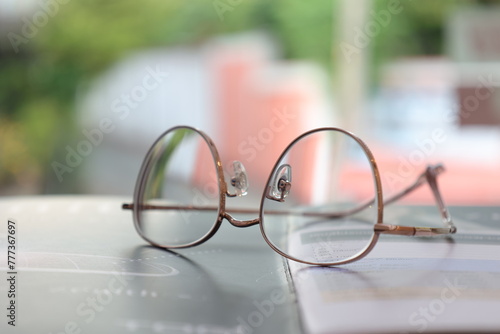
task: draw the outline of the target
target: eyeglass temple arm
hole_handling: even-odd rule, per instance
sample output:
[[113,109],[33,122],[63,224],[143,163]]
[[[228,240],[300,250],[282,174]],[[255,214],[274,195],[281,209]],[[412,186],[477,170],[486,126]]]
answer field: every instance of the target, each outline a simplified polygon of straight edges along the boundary
[[[438,189],[436,178],[439,174],[445,171],[444,165],[439,164],[437,165],[429,165],[423,173],[419,175],[415,182],[399,192],[385,199],[383,203],[385,206],[393,203],[407,195],[427,182],[430,186],[439,208],[440,213],[444,223],[447,225],[451,218]],[[332,214],[326,213],[318,213],[318,215],[333,218],[339,218],[351,215],[362,211],[367,208],[375,202],[374,198],[362,204],[349,210]]]
[[[414,183],[401,191],[384,200],[384,205],[390,204],[396,201],[410,193],[425,183],[428,179],[427,175],[430,169],[432,169],[436,175],[444,171],[444,167],[440,164],[435,166],[428,166],[426,170],[420,175]],[[323,212],[321,213],[309,212],[303,213],[291,211],[272,211],[268,213],[283,214],[295,214],[328,218],[342,218],[362,211],[367,208],[375,202],[374,198],[352,209],[340,212],[332,213]],[[186,210],[209,211],[218,210],[218,208],[214,206],[183,206],[161,205],[142,205],[141,210]],[[434,176],[434,188],[430,182],[435,197],[439,199],[438,204],[440,207],[440,211],[443,212],[442,207],[445,207],[438,191],[434,191],[437,187]],[[258,213],[258,210],[252,209],[233,209],[234,213]],[[132,210],[134,205],[133,203],[127,203],[122,205],[122,209],[128,209]],[[225,193],[230,197],[235,197],[236,195]]]
[[446,170],[442,164],[428,166],[424,172],[420,175],[414,183],[402,191],[390,197],[384,201],[384,204],[390,204],[406,195],[427,182],[432,190],[435,199],[445,228],[414,227],[385,224],[375,224],[375,231],[380,233],[397,235],[416,236],[431,236],[453,234],[457,231],[456,227],[453,222],[440,193],[437,183],[437,176]]
[[[428,183],[433,193],[445,228],[412,227],[386,224],[375,224],[375,231],[379,233],[399,235],[416,236],[431,236],[451,234],[456,233],[456,228],[453,223],[449,213],[439,191],[437,183],[437,176],[446,170],[440,163],[436,165],[429,165],[423,173],[419,175],[415,182],[408,186],[408,187],[384,200],[383,204],[386,205],[393,203],[407,195],[424,184]],[[341,218],[355,214],[367,208],[375,202],[374,198],[350,210],[332,214],[330,213],[303,213],[307,216],[316,216],[326,218]]]
[[[439,174],[445,171],[444,165],[439,164],[437,165],[429,165],[423,173],[419,176],[415,182],[406,188],[384,200],[384,205],[388,205],[402,198],[427,182],[431,188],[444,224],[445,228],[412,227],[384,224],[375,224],[375,231],[380,233],[389,234],[420,236],[427,236],[456,233],[456,228],[453,223],[439,191],[436,178]],[[342,218],[359,212],[365,209],[374,203],[376,199],[372,199],[361,205],[352,209],[337,213],[319,212],[272,211],[268,211],[265,213],[278,215],[289,214],[295,214],[305,216],[327,218]],[[208,211],[216,211],[220,208],[213,206],[184,206],[162,205],[141,205],[141,210],[185,210]],[[258,210],[252,209],[234,209],[230,211],[235,213],[250,214],[258,213]],[[134,203],[121,205],[123,209],[134,209]]]
[[[271,214],[292,214],[328,218],[342,218],[362,211],[374,203],[376,199],[372,199],[352,209],[340,212],[333,213],[323,212],[306,212],[284,211],[267,211]],[[153,205],[141,205],[141,210],[185,210],[208,211],[218,210],[218,207],[214,206],[191,206],[185,205],[181,206],[169,205]],[[390,204],[398,200],[422,185],[426,182],[426,172],[422,173],[414,183],[400,192],[383,201],[385,205]],[[243,213],[254,214],[259,212],[255,209],[233,209],[232,211],[236,213]],[[122,209],[132,210],[134,207],[134,203],[126,203],[122,205]],[[438,197],[441,198],[438,191]],[[228,194],[228,196],[233,197],[232,195]]]
[[[140,208],[142,210],[182,210],[205,211],[218,211],[219,208],[215,206],[190,206],[186,205],[182,206],[170,205],[141,205]],[[324,213],[307,213],[291,211],[284,211],[275,210],[271,211],[266,211],[266,214],[282,215],[293,214],[301,215],[305,216],[326,217],[332,217],[332,214]],[[249,214],[256,214],[260,212],[255,209],[250,209],[236,208],[231,210],[232,213]],[[133,210],[135,205],[132,203],[122,203],[122,209]]]
[[[219,208],[215,206],[193,206],[185,205],[181,206],[171,205],[143,205],[139,206],[141,210],[182,210],[205,211],[218,211]],[[252,209],[233,209],[234,213],[253,214],[258,213],[258,210]],[[134,203],[125,203],[122,205],[122,209],[134,210]],[[284,214],[289,212],[282,211],[275,214]]]

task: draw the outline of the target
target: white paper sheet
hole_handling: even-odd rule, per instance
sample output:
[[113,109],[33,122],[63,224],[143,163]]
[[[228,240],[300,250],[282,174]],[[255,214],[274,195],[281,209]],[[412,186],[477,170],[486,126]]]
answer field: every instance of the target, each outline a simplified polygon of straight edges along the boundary
[[[454,219],[458,228],[458,234],[451,240],[443,238],[418,238],[389,236],[381,238],[371,253],[365,258],[351,264],[330,268],[312,267],[289,261],[290,269],[296,290],[305,329],[310,333],[400,333],[413,332],[500,331],[500,208],[460,208],[458,214]],[[427,209],[410,208],[405,214],[413,216],[411,223],[435,219],[436,213]],[[296,243],[290,247],[301,247]]]

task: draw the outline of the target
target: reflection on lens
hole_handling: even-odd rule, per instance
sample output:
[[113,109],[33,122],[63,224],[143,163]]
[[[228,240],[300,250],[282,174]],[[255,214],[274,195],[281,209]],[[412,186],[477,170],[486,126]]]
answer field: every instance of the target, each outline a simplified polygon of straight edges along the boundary
[[162,136],[154,145],[149,152],[143,165],[144,171],[142,181],[142,187],[139,192],[137,227],[142,236],[156,244],[166,247],[180,247],[187,246],[200,240],[214,228],[217,220],[219,208],[219,190],[216,165],[208,144],[199,133],[189,128],[175,128]]
[[[373,236],[373,226],[377,218],[376,185],[374,181],[374,173],[369,157],[360,144],[350,134],[334,129],[322,129],[307,134],[286,149],[270,175],[263,198],[261,209],[262,229],[265,236],[280,251],[298,260],[319,264],[333,264],[356,256],[371,244]],[[364,205],[373,200],[369,205]]]

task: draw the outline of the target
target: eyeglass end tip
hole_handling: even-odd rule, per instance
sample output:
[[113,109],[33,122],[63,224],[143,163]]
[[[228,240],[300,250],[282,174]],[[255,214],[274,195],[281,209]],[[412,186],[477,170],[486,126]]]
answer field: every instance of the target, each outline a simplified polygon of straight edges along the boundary
[[129,203],[126,203],[122,204],[122,209],[126,209],[130,210],[133,209],[133,204]]

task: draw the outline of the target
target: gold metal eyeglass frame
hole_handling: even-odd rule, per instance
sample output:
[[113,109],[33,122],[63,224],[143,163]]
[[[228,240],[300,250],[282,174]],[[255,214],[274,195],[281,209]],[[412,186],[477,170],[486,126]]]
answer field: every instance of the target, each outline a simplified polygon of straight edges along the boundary
[[[259,213],[259,217],[251,220],[238,220],[225,210],[226,197],[235,197],[239,195],[229,192],[225,179],[221,160],[215,145],[211,139],[205,132],[189,126],[176,126],[164,132],[152,145],[145,157],[139,173],[134,193],[133,203],[122,204],[123,209],[132,210],[135,228],[140,236],[154,246],[166,249],[171,249],[192,247],[205,242],[215,234],[225,219],[235,227],[247,227],[259,224],[263,237],[272,249],[288,259],[311,265],[330,266],[345,264],[358,260],[364,257],[373,249],[381,234],[425,237],[454,234],[457,230],[453,222],[440,193],[437,182],[437,176],[445,171],[444,166],[440,164],[428,166],[411,185],[383,201],[381,180],[379,171],[373,155],[369,148],[360,138],[348,131],[333,127],[326,127],[314,129],[306,132],[299,136],[290,143],[279,157],[272,169],[261,199],[260,210],[244,209],[231,209],[235,213],[246,214]],[[320,263],[301,260],[287,254],[275,246],[268,238],[265,233],[262,219],[264,202],[268,193],[273,174],[283,157],[295,143],[307,136],[320,131],[335,131],[340,132],[354,139],[361,147],[368,158],[371,166],[374,178],[376,193],[374,198],[354,208],[341,212],[332,213],[322,212],[311,212],[267,211],[266,214],[283,215],[298,215],[332,219],[342,218],[360,212],[377,202],[377,213],[376,222],[373,226],[373,237],[367,246],[358,253],[346,259],[339,261],[327,263]],[[219,197],[219,206],[180,206],[158,205],[140,205],[146,186],[146,179],[154,161],[151,160],[153,149],[160,140],[168,133],[179,129],[185,129],[193,131],[200,135],[207,144],[214,159],[220,192]],[[210,231],[198,240],[184,245],[168,246],[157,243],[144,235],[140,228],[140,213],[144,210],[195,210],[199,211],[218,210],[217,219]],[[431,227],[402,226],[383,223],[383,216],[384,206],[400,199],[426,183],[430,186],[444,226],[435,228]]]

